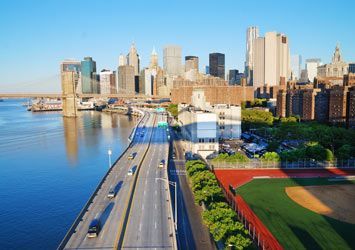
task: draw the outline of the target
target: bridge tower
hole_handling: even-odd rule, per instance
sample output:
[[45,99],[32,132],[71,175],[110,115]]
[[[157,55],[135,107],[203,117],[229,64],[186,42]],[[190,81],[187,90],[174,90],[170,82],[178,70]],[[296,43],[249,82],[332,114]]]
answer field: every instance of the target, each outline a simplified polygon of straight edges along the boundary
[[76,92],[75,90],[78,83],[79,77],[79,76],[78,72],[74,71],[62,71],[61,74],[62,94],[62,98],[63,116],[66,117],[76,117],[77,115],[77,107]]

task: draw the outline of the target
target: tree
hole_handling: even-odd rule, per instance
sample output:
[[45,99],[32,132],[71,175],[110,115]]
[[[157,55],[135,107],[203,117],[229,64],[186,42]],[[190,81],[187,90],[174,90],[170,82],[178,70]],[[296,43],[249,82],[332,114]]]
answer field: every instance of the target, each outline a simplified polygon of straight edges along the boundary
[[264,111],[260,110],[249,109],[245,109],[243,110],[242,111],[242,122],[243,130],[247,130],[251,128],[269,127],[273,125],[274,118],[271,112]]
[[206,170],[206,166],[203,164],[198,164],[200,163],[196,164],[195,164],[188,168],[187,171],[188,175],[191,176],[192,176],[197,173]]
[[280,142],[275,140],[274,140],[270,142],[269,141],[267,148],[267,149],[269,152],[273,152],[277,150],[279,148],[280,144]]
[[237,234],[235,235],[229,236],[226,242],[226,249],[236,249],[238,250],[247,249],[251,247],[252,241],[248,238],[244,236],[241,234]]
[[225,162],[234,163],[247,162],[250,160],[245,155],[238,152],[232,155],[228,155],[227,153],[222,153],[217,156],[217,157],[212,160],[212,162]]
[[355,157],[355,147],[352,146],[348,144],[345,144],[339,148],[337,152],[337,155],[338,159],[345,160],[347,160],[352,157]]
[[259,159],[262,161],[277,162],[281,161],[280,160],[280,156],[275,152],[267,152]]
[[176,104],[170,104],[167,109],[175,119],[178,117],[178,105]]
[[218,184],[214,174],[207,170],[200,172],[198,172],[191,177],[192,187],[193,191],[200,190],[201,190],[206,186],[218,186]]

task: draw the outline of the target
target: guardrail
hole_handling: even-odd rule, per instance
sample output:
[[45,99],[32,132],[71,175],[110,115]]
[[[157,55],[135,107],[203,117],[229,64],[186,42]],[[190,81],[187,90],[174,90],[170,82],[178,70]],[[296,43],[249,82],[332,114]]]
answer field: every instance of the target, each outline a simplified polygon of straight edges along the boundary
[[147,149],[145,151],[141,161],[140,162],[137,167],[136,173],[135,173],[133,182],[131,183],[130,192],[129,190],[130,195],[128,201],[124,210],[124,219],[120,221],[119,227],[118,234],[115,240],[114,249],[118,249],[122,248],[124,237],[130,211],[132,204],[133,196],[134,198],[135,189],[141,166],[145,158],[150,146],[152,137],[153,135],[154,125],[156,121],[156,116],[153,123],[153,125],[152,130],[149,141]]
[[137,128],[142,121],[145,115],[145,113],[139,110],[137,111],[141,112],[142,115],[139,121],[132,131],[131,132],[130,137],[129,135],[128,139],[130,143],[133,139],[135,135],[136,131]]
[[[174,222],[175,221],[171,220],[171,224],[173,231],[172,229],[173,235],[173,249],[178,249],[177,246],[177,240],[175,228]],[[170,204],[169,208],[170,212],[170,218],[174,218],[173,216],[172,201],[170,185],[171,184],[167,183],[170,200]],[[170,153],[171,140],[168,140],[168,146],[169,144],[168,151],[168,160],[167,158],[166,162],[169,163],[170,155],[171,151]],[[169,181],[168,174],[168,163],[167,166],[165,173],[167,181],[168,179]],[[176,184],[174,192],[177,192],[177,188],[178,188],[177,182],[176,181],[175,186]],[[177,218],[175,218],[176,222],[177,224]],[[174,196],[177,197],[177,196],[178,195]],[[177,209],[177,208],[178,207],[174,208]],[[176,200],[175,202],[177,202]]]
[[[92,203],[98,192],[101,188],[102,184],[103,184],[110,173],[119,160],[125,155],[129,148],[132,142],[130,142],[126,149],[123,152],[113,164],[109,169],[98,185],[93,193],[79,214],[70,228],[67,232],[63,239],[60,243],[57,249],[60,250],[64,249],[66,244],[67,244],[73,233],[75,233],[75,230],[78,225],[82,220],[82,218],[88,210],[89,207]],[[137,126],[139,126],[141,121],[143,120],[144,116],[143,117],[135,127],[134,130],[135,131]]]

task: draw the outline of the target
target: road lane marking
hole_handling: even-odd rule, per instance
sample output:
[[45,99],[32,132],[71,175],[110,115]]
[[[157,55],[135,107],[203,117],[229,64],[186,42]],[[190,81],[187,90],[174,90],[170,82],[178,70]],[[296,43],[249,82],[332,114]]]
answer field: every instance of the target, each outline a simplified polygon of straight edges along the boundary
[[155,230],[157,228],[157,224],[155,220]]

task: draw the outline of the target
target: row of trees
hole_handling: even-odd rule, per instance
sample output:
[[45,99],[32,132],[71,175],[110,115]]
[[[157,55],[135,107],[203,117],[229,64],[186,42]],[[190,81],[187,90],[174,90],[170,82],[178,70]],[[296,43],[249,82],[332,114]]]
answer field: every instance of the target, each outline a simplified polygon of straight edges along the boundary
[[243,224],[238,221],[237,218],[236,212],[230,208],[226,202],[221,189],[214,174],[207,169],[205,163],[199,160],[195,160],[186,162],[186,170],[191,182],[196,204],[205,203],[206,209],[202,215],[204,223],[206,224],[215,241],[223,242],[226,248],[239,249],[247,249],[252,248],[252,242],[248,235],[248,231],[244,228]]
[[217,156],[217,157],[212,160],[212,162],[216,163],[219,162],[239,163],[244,163],[249,161],[249,158],[243,154],[237,152],[234,154],[230,155],[226,153],[222,153]]

